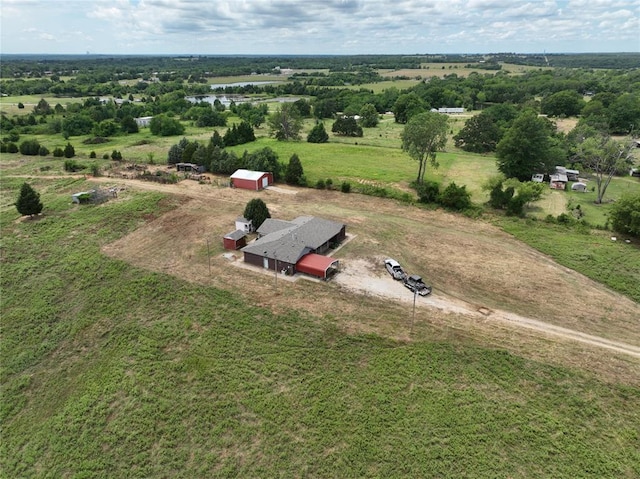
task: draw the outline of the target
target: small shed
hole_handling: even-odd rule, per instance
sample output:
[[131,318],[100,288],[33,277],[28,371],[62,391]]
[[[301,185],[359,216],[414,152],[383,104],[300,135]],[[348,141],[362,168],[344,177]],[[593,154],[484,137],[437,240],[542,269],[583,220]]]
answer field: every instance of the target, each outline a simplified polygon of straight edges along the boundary
[[223,239],[223,247],[228,250],[237,250],[245,246],[246,246],[246,233],[241,230],[236,230],[225,235]]
[[235,219],[235,226],[237,230],[240,230],[246,232],[253,232],[254,228],[251,220],[242,216]]
[[333,258],[313,253],[309,253],[302,257],[296,264],[296,270],[322,279],[327,279],[336,272],[337,273],[339,261]]
[[269,172],[265,172],[242,169],[239,169],[231,175],[231,183],[233,187],[247,189],[257,191],[265,188],[273,183],[273,174]]
[[577,182],[572,184],[571,189],[573,191],[587,192],[587,186],[585,183],[579,182]]

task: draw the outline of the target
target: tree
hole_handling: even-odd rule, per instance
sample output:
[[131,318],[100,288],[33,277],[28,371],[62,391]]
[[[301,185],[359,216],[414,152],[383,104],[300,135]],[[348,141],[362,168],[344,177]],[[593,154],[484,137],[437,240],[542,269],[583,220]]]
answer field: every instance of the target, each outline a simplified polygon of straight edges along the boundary
[[363,133],[362,127],[358,125],[354,117],[346,116],[342,116],[335,120],[332,126],[332,132],[336,134],[341,136],[362,137]]
[[121,119],[121,128],[124,132],[129,133],[138,133],[139,129],[139,128],[135,120],[132,116],[128,115],[127,115]]
[[471,199],[470,194],[466,189],[466,185],[458,186],[453,182],[438,194],[438,203],[446,207],[459,211],[465,210],[471,206]]
[[268,124],[270,128],[270,134],[280,141],[294,140],[298,140],[300,132],[302,128],[302,120],[299,112],[296,106],[290,103],[286,103],[281,105],[279,109],[268,117]]
[[26,215],[33,216],[38,214],[43,210],[43,205],[40,200],[40,196],[26,181],[22,186],[17,200],[15,204],[18,212],[22,215]]
[[298,155],[294,153],[290,158],[286,171],[285,180],[286,183],[292,185],[299,185],[304,174],[302,165]]
[[424,102],[415,92],[411,92],[411,93],[400,95],[394,104],[393,109],[395,120],[395,122],[405,124],[414,115],[426,111],[426,106]]
[[310,131],[307,137],[307,142],[314,143],[324,143],[328,142],[329,137],[322,122],[318,122]]
[[368,128],[377,126],[379,121],[379,116],[375,106],[370,103],[366,103],[368,104],[363,105],[359,112],[360,119],[359,121],[361,126]]
[[44,99],[40,99],[38,103],[34,108],[34,112],[37,114],[46,115],[50,114],[53,112],[48,102]]
[[251,220],[253,225],[254,229],[258,229],[266,219],[271,218],[269,211],[264,201],[258,198],[254,198],[248,202],[245,208],[243,215],[246,219]]
[[67,158],[71,158],[75,156],[75,150],[73,146],[69,143],[68,142],[63,151],[64,151],[64,157]]
[[541,112],[550,116],[575,116],[579,114],[586,104],[581,95],[573,90],[563,90],[548,96],[543,99],[541,103]]
[[418,161],[419,167],[416,183],[419,184],[423,183],[426,170],[427,159],[434,167],[437,167],[436,152],[445,147],[447,136],[447,128],[448,118],[444,115],[433,112],[424,112],[414,116],[407,122],[401,135],[402,141],[402,149],[408,153],[412,159]]
[[596,203],[601,204],[609,184],[612,178],[617,172],[625,170],[632,164],[632,158],[631,154],[632,142],[628,141],[626,145],[613,140],[608,134],[597,134],[596,136],[592,136],[585,139],[578,146],[576,154],[579,160],[585,168],[593,172],[596,181],[597,193]]
[[484,153],[494,151],[502,134],[500,129],[494,122],[488,114],[481,113],[472,117],[466,121],[464,127],[453,137],[456,146],[466,151],[478,153]]
[[184,133],[184,126],[177,120],[169,117],[164,114],[153,116],[150,123],[150,130],[153,135],[162,136],[167,136],[180,135]]
[[633,195],[629,194],[623,196],[614,203],[609,214],[612,226],[614,230],[624,234],[629,234],[640,238],[640,192]]
[[533,174],[550,172],[555,165],[564,163],[563,155],[567,155],[551,136],[555,128],[550,121],[537,115],[533,110],[527,110],[516,119],[498,144],[496,150],[498,169],[508,178],[517,178],[522,181],[530,180]]

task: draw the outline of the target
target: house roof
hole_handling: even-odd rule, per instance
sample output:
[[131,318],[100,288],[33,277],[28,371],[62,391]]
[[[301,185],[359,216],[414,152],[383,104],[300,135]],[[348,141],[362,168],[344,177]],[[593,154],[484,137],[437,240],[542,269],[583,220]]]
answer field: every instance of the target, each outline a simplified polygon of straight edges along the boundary
[[266,174],[266,172],[248,170],[244,169],[237,169],[230,177],[233,179],[237,179],[254,180],[252,181],[258,180]]
[[341,232],[344,224],[320,218],[305,216],[301,216],[289,222],[270,218],[263,223],[258,230],[260,237],[254,242],[242,249],[243,252],[247,252],[289,263],[294,264],[304,255],[316,249]]

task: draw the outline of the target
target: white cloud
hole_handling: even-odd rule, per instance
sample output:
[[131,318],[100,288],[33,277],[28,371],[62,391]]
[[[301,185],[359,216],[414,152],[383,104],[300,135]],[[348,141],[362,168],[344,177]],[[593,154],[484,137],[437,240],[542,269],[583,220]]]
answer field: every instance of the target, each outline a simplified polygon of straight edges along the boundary
[[[95,52],[114,53],[371,53],[513,51],[547,50],[562,51],[569,46],[574,51],[599,51],[602,45],[622,51],[640,51],[639,23],[640,0],[397,0],[194,0],[69,0],[65,1],[21,0],[2,0],[1,48],[7,52],[76,52],[90,47]],[[61,31],[57,42],[26,33],[29,27],[35,32],[53,31],[52,25],[65,25],[70,35]]]

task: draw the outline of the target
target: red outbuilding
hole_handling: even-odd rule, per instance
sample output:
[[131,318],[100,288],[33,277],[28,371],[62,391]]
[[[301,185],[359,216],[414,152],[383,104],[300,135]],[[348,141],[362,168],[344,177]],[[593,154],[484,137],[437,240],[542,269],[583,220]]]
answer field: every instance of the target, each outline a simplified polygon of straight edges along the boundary
[[333,275],[338,269],[338,260],[330,257],[313,253],[309,253],[301,258],[296,265],[296,270],[322,279],[326,279]]
[[239,169],[231,175],[231,183],[233,187],[247,189],[257,191],[265,188],[273,183],[273,174],[269,172],[254,171],[243,169]]
[[223,247],[228,250],[237,250],[245,246],[246,246],[246,233],[241,230],[236,230],[224,236],[223,241]]

